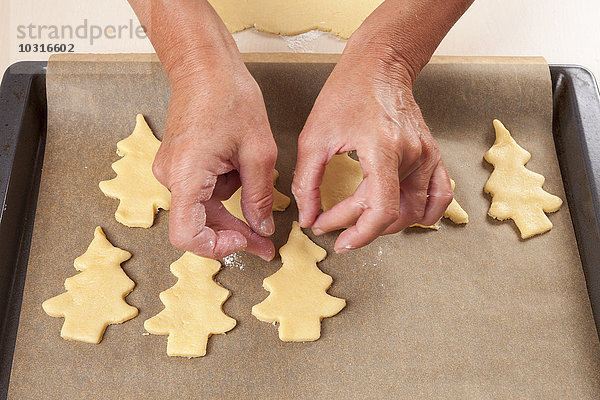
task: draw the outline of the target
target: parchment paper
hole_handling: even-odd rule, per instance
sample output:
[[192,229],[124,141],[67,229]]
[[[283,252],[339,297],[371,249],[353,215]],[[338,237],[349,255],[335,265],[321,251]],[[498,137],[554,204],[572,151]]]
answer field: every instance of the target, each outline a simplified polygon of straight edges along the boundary
[[[175,283],[168,266],[182,254],[168,243],[168,212],[160,212],[152,229],[131,229],[117,223],[113,215],[118,202],[101,194],[97,182],[113,177],[116,143],[131,134],[137,113],[143,113],[158,137],[162,138],[170,92],[163,70],[153,56],[79,56],[51,60],[48,75],[48,135],[41,187],[9,393],[11,399],[54,399],[307,398],[574,398],[587,399],[600,398],[600,352],[567,205],[551,216],[553,231],[523,242],[512,222],[496,222],[486,216],[490,201],[482,189],[492,169],[481,158],[494,141],[492,118],[502,120],[519,143],[534,155],[527,167],[546,176],[545,189],[565,199],[551,131],[551,88],[548,67],[539,59],[479,59],[437,58],[423,71],[416,86],[416,96],[456,185],[456,198],[469,213],[471,222],[464,228],[445,221],[440,232],[415,229],[379,239],[368,247],[343,256],[333,253],[334,233],[314,239],[330,253],[319,267],[335,279],[330,294],[347,299],[347,307],[337,316],[323,320],[321,340],[310,343],[281,343],[274,326],[257,320],[249,310],[269,294],[261,288],[262,280],[280,268],[280,259],[267,263],[244,253],[228,261],[216,279],[233,293],[223,310],[239,322],[233,331],[210,338],[207,356],[198,359],[170,358],[166,355],[166,336],[144,336],[143,321],[164,308],[157,295]],[[126,301],[140,309],[138,318],[108,328],[100,345],[65,341],[58,336],[63,320],[46,316],[40,303],[62,292],[65,278],[76,274],[72,261],[86,250],[96,225],[101,225],[112,243],[134,254],[123,269],[138,284]],[[301,56],[257,55],[248,56],[249,67],[263,91],[273,131],[279,147],[279,189],[289,195],[298,135],[317,95],[332,68],[335,57]],[[294,202],[285,213],[276,213],[277,232],[274,239],[278,249],[285,241],[297,212]]]

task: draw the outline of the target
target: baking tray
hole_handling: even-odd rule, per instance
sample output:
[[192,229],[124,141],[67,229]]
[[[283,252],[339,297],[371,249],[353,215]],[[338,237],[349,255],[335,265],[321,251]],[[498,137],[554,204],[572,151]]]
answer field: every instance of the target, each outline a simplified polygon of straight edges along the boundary
[[[46,129],[46,107],[45,84],[46,63],[36,62],[17,63],[9,68],[0,87],[0,191],[3,201],[0,211],[0,256],[3,261],[0,265],[0,399],[4,399],[7,392],[24,284],[41,170]],[[584,68],[576,66],[555,66],[550,67],[552,77],[554,98],[554,112],[553,131],[564,184],[569,204],[597,329],[600,332],[600,182],[600,96],[593,75]]]
[[0,193],[2,204],[0,213],[0,399],[6,399],[19,317],[35,213],[35,208],[41,173],[46,132],[46,62],[22,62],[13,65],[6,71],[0,87]]

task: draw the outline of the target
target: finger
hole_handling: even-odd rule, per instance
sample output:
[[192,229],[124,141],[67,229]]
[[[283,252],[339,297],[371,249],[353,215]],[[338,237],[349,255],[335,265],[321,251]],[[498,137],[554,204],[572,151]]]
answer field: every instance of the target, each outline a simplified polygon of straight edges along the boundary
[[220,259],[229,255],[235,252],[243,250],[247,248],[247,244],[246,240],[242,234],[234,230],[216,230],[215,233],[216,238],[214,246],[211,251],[204,251],[202,247],[196,248],[198,249],[192,247],[190,251],[202,256],[213,259]]
[[171,243],[176,247],[210,258],[215,257],[215,251],[219,252],[228,251],[233,252],[246,247],[246,240],[243,235],[230,232],[218,233],[206,226],[206,212],[204,202],[208,201],[212,195],[217,181],[216,175],[206,172],[197,172],[194,179],[181,180],[170,188],[171,192],[171,208],[169,220],[169,235]]
[[442,217],[451,202],[453,198],[453,192],[448,174],[443,162],[440,161],[433,171],[429,184],[427,203],[424,216],[419,223],[426,225],[432,225]]
[[[247,244],[245,250],[262,258],[268,261],[272,260],[275,255],[275,249],[273,243],[269,239],[262,236],[253,231],[247,224],[231,215],[222,204],[219,200],[212,200],[206,203],[207,217],[207,225],[217,231],[234,231],[242,235],[245,239]],[[230,251],[227,255],[233,251]]]
[[[383,235],[395,234],[416,223],[427,226],[433,225],[441,218],[452,198],[452,194],[449,179],[442,163],[442,171],[437,165],[434,169],[429,180],[427,194],[423,197],[422,191],[423,177],[427,175],[426,170],[422,168],[414,173],[401,183],[401,198],[400,215],[399,219],[384,231]],[[449,194],[443,186],[444,177],[448,179],[447,181]],[[426,202],[423,211],[421,211],[423,202]]]
[[[433,172],[433,167],[428,163],[423,164],[403,181],[400,184],[400,214],[398,224],[403,226],[401,230],[415,223],[420,223],[424,218],[427,201],[428,189],[430,179]],[[434,224],[437,220],[430,223]]]
[[312,225],[312,232],[317,235],[349,227],[355,224],[358,219],[367,207],[364,194],[366,191],[366,182],[363,180],[356,190],[354,195],[342,201],[327,211],[320,214]]
[[269,236],[274,233],[275,227],[272,213],[273,199],[273,172],[277,155],[276,150],[274,152],[263,149],[257,150],[253,147],[248,147],[239,153],[239,169],[242,186],[241,201],[242,211],[251,228],[256,232],[265,236]]
[[167,172],[166,164],[168,157],[167,155],[168,153],[166,140],[163,140],[156,154],[152,164],[152,171],[154,176],[163,186],[168,187]]
[[292,192],[295,198],[297,204],[299,215],[299,223],[301,227],[308,227],[313,224],[321,207],[320,187],[326,166],[333,154],[325,146],[315,146],[314,143],[302,138],[307,136],[303,131],[300,137],[298,144],[298,148],[297,161],[292,186]]
[[245,248],[247,244],[245,237],[238,232],[229,231],[225,232],[216,232],[211,228],[206,226],[206,211],[203,203],[196,201],[191,201],[188,195],[180,195],[178,191],[172,191],[172,206],[170,214],[169,227],[169,235],[171,243],[176,247],[209,258],[214,258],[219,254],[224,253],[228,254]]
[[206,220],[206,215],[203,203],[211,198],[217,180],[216,176],[209,173],[200,173],[193,179],[182,180],[169,188],[171,192],[171,207],[169,223],[170,227],[170,237],[172,244],[176,247],[181,248],[185,248],[190,240],[200,234],[205,235],[213,239],[210,232],[204,231]]
[[364,246],[371,242],[384,232],[386,228],[398,219],[399,213],[399,203],[398,156],[392,151],[383,151],[379,149],[377,154],[370,154],[370,157],[364,157],[359,153],[359,158],[365,174],[366,188],[366,198],[367,208],[361,215],[354,226],[341,233],[336,242],[334,248],[336,252],[341,253]]
[[240,177],[238,171],[234,170],[226,174],[220,175],[217,180],[213,194],[212,198],[216,199],[221,201],[229,199],[241,185]]

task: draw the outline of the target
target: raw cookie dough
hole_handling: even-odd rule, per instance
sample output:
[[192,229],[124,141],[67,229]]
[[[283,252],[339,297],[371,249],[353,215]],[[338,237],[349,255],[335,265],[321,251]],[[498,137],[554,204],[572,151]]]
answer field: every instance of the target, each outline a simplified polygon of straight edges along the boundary
[[117,177],[108,181],[102,181],[99,185],[102,192],[109,197],[119,199],[120,202],[115,214],[116,220],[126,226],[148,228],[152,226],[154,217],[159,208],[169,210],[171,201],[171,194],[154,176],[152,170],[152,164],[161,143],[154,135],[142,115],[138,114],[136,118],[136,126],[132,134],[127,138],[117,143],[117,155],[124,157],[112,164],[112,169],[117,173]]
[[[225,207],[232,215],[241,220],[247,223],[242,211],[241,204],[241,194],[242,188],[240,187],[228,200],[221,202]],[[273,188],[273,211],[284,211],[289,205],[291,201],[290,198],[278,191],[277,189]],[[274,170],[273,177],[273,184],[275,184],[279,176],[278,170]]]
[[138,309],[126,303],[124,299],[133,289],[135,284],[125,273],[121,268],[120,264],[132,257],[129,252],[115,247],[108,241],[101,227],[96,227],[94,234],[94,238],[85,253],[74,260],[74,267],[82,273],[66,279],[65,284],[66,292],[43,302],[42,307],[47,314],[53,317],[65,317],[61,332],[61,338],[91,343],[99,343],[107,326],[111,324],[121,323],[133,318],[138,314]]
[[[321,198],[321,207],[323,211],[327,211],[340,202],[351,196],[356,190],[364,178],[363,172],[359,162],[351,158],[348,153],[333,155],[331,160],[327,165],[325,170],[320,188]],[[444,214],[444,217],[451,219],[455,224],[464,224],[468,222],[468,215],[454,198]],[[435,225],[427,226],[419,224],[411,225],[414,227],[418,227],[438,230],[440,226],[439,220]],[[452,191],[455,187],[455,182],[451,179]]]
[[[444,213],[444,217],[449,219],[456,224],[464,224],[468,223],[468,215],[464,209],[460,205],[454,197],[452,201]],[[455,181],[450,179],[452,192],[454,192],[455,188]]]
[[265,32],[287,35],[294,35],[316,29],[334,34],[347,40],[351,35],[383,0],[354,0],[350,1],[328,0],[289,0],[285,1],[269,0],[209,0],[210,3],[223,20],[229,31],[233,33],[252,27]]
[[279,250],[283,263],[282,267],[274,274],[263,280],[263,287],[271,293],[264,301],[252,307],[252,314],[261,321],[268,322],[279,322],[279,338],[283,341],[313,341],[319,339],[321,328],[321,320],[326,317],[334,316],[345,307],[345,300],[334,297],[326,293],[332,283],[333,279],[318,268],[316,263],[323,260],[327,255],[326,251],[315,244],[302,232],[298,223],[293,221],[292,229],[287,243]]
[[549,231],[553,225],[544,212],[556,212],[561,206],[563,200],[541,189],[545,181],[545,177],[529,170],[524,166],[531,159],[531,154],[518,145],[509,132],[499,120],[493,120],[496,136],[495,144],[485,153],[484,159],[495,167],[483,190],[492,195],[492,201],[488,214],[492,217],[500,220],[513,219],[520,231],[523,239]]
[[158,335],[168,335],[167,352],[168,356],[199,357],[205,355],[208,338],[213,334],[222,334],[234,328],[236,324],[236,320],[226,315],[222,310],[222,304],[230,297],[230,292],[214,281],[213,277],[221,268],[220,262],[198,256],[187,251],[181,258],[171,264],[170,269],[173,275],[179,278],[177,282],[172,288],[160,293],[160,299],[165,306],[164,310],[144,322],[144,328],[150,333]]

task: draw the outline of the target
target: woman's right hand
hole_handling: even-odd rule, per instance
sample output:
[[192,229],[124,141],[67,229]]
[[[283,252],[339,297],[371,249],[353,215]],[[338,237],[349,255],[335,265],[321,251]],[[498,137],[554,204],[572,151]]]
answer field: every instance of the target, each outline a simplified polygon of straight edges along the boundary
[[[208,67],[205,61],[201,68],[189,67],[168,71],[172,92],[163,142],[155,158],[153,169],[156,178],[171,191],[172,197],[170,216],[169,237],[174,246],[208,258],[218,259],[243,249],[269,260],[275,256],[274,246],[268,238],[275,230],[272,214],[272,175],[277,155],[277,148],[271,132],[261,91],[239,57],[215,57]],[[221,203],[237,190],[243,184],[241,206],[249,226],[229,213]]]
[[[171,190],[170,239],[175,246],[209,258],[218,259],[236,251],[244,249],[268,260],[274,257],[274,246],[268,238],[274,231],[272,212],[272,176],[277,156],[277,148],[271,132],[261,91],[247,69],[231,34],[207,0],[128,0],[140,20],[160,59],[171,84],[172,94],[163,141],[154,161],[154,174],[161,183]],[[248,225],[228,213],[221,202],[229,196],[243,184],[241,204],[243,213]]]

